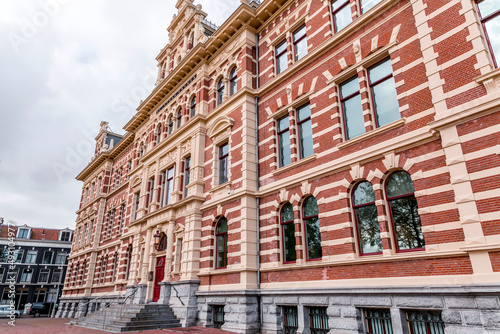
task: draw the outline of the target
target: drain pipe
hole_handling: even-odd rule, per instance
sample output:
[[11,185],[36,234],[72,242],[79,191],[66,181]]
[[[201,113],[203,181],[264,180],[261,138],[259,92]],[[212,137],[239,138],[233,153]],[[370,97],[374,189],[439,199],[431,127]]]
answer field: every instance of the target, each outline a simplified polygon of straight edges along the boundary
[[[262,323],[262,314],[261,299],[260,290],[261,286],[260,267],[260,196],[257,196],[256,201],[257,232],[257,300],[258,324],[258,332],[261,333]],[[256,187],[257,193],[260,188],[259,183],[259,179],[260,175],[259,170],[259,105],[259,98],[258,93],[255,97],[255,111],[256,131],[255,135],[256,141]],[[256,90],[258,90],[260,86],[259,77],[259,35],[260,34],[256,33]]]

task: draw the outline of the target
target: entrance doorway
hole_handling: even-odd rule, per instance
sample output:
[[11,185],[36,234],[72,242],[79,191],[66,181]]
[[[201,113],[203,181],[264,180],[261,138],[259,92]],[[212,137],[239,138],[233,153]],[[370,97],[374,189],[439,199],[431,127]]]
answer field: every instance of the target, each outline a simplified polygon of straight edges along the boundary
[[154,290],[153,293],[153,302],[157,302],[159,299],[160,295],[161,287],[159,283],[163,280],[164,276],[165,266],[165,257],[161,257],[157,259],[155,271]]

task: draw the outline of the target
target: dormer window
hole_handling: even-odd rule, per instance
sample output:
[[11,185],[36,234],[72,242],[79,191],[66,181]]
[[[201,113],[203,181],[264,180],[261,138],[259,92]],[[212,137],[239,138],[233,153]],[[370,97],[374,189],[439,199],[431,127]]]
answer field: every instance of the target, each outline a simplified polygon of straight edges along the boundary
[[28,228],[20,228],[18,231],[18,233],[17,238],[24,239],[28,239],[30,238],[31,230]]
[[62,241],[71,241],[72,232],[70,231],[61,231],[59,236],[59,240]]

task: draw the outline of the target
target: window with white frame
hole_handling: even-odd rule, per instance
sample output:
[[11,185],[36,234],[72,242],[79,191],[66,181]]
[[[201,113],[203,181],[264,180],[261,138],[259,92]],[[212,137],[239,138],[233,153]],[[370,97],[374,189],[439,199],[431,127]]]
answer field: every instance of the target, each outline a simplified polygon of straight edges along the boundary
[[304,24],[296,30],[293,34],[294,57],[294,60],[297,61],[304,57],[308,53],[307,44],[306,25]]
[[172,204],[172,195],[174,183],[175,167],[171,167],[171,168],[162,172],[161,177],[161,183],[162,181],[161,190],[161,195],[160,200],[161,206],[169,205]]
[[36,263],[37,253],[39,253],[35,250],[28,250],[27,253],[25,261],[25,263],[32,264]]
[[30,233],[31,229],[25,228],[19,228],[17,236],[17,238],[22,239],[29,239],[30,235]]
[[497,0],[476,0],[478,10],[488,45],[490,51],[494,62],[495,66],[498,67],[498,62],[497,58],[500,57],[500,39],[497,37],[500,36],[500,2]]
[[237,91],[237,70],[234,66],[230,72],[229,79],[229,94],[230,96],[234,95]]
[[332,8],[333,22],[334,28],[334,32],[338,32],[343,29],[352,22],[352,17],[350,4],[350,0],[333,0],[331,4]]
[[49,279],[50,271],[49,269],[41,269],[39,274],[38,281],[40,283],[48,283]]
[[61,233],[60,231],[60,236],[59,240],[62,241],[71,241],[72,232],[70,231],[62,231]]
[[276,74],[280,74],[281,73],[288,68],[288,58],[287,47],[287,43],[286,39],[280,43],[276,46],[275,51],[276,73]]
[[33,269],[31,268],[24,268],[21,275],[20,279],[20,283],[31,283],[33,274]]
[[65,264],[66,260],[68,254],[64,252],[58,252],[56,256],[55,263],[56,264]]

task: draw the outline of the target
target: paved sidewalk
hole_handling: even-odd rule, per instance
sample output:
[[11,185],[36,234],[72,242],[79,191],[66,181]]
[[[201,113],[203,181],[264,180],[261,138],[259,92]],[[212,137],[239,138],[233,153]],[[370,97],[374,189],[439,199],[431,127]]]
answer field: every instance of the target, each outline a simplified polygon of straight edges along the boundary
[[[28,316],[15,319],[15,327],[8,325],[9,319],[1,318],[0,321],[0,333],[5,334],[99,334],[110,333],[110,332],[74,326],[68,324],[71,319],[67,319],[43,318],[45,317],[36,318]],[[127,332],[129,334],[212,334],[234,334],[234,333],[213,328],[193,327],[186,328],[176,328],[170,329]]]

